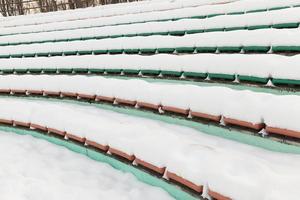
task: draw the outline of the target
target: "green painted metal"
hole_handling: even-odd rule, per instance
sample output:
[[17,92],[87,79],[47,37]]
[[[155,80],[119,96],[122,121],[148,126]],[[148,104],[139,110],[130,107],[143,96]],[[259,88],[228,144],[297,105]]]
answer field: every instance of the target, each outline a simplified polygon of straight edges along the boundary
[[156,53],[156,50],[158,49],[154,48],[143,48],[139,50],[141,51],[140,52],[144,54],[152,54]]
[[110,54],[122,54],[124,50],[122,49],[109,49],[108,52]]
[[268,10],[266,9],[254,9],[256,10],[251,10],[244,12],[247,13],[251,13],[260,12],[264,12]]
[[14,73],[14,69],[3,69],[1,70],[3,74],[10,74]]
[[289,8],[289,6],[280,6],[282,7],[277,7],[269,8],[268,10],[272,11],[273,10],[279,10]]
[[240,30],[244,30],[248,28],[245,27],[225,27],[224,31],[231,31]]
[[22,58],[23,56],[23,54],[11,54],[10,56],[13,58]]
[[252,76],[238,75],[238,79],[242,82],[252,82],[262,84],[267,84],[267,83],[269,79],[270,78],[264,78]]
[[68,73],[72,73],[73,71],[73,69],[71,68],[58,68],[58,72],[61,73],[65,74]]
[[63,52],[50,52],[50,56],[62,56]]
[[65,147],[74,152],[87,156],[92,159],[99,162],[108,164],[114,168],[123,172],[132,174],[140,181],[153,186],[162,188],[167,192],[173,197],[178,200],[194,200],[199,199],[200,195],[198,198],[191,195],[183,191],[176,186],[171,184],[164,180],[151,175],[131,165],[129,165],[117,160],[110,156],[79,145],[66,140],[64,140],[39,133],[32,130],[28,130],[15,128],[12,127],[0,126],[0,130],[5,132],[18,134],[21,135],[30,135],[38,139],[42,139],[54,144]]
[[57,69],[55,68],[47,68],[43,69],[43,72],[47,74],[52,74],[57,72]]
[[250,30],[265,29],[271,28],[271,25],[251,25],[253,26],[248,26],[247,29]]
[[79,50],[77,53],[80,55],[90,55],[94,52],[91,50]]
[[138,54],[139,53],[139,49],[124,49],[124,53],[129,54]]
[[233,81],[235,80],[235,75],[229,74],[212,73],[210,73],[208,74],[208,75],[210,79],[220,79],[224,80]]
[[23,56],[26,57],[35,57],[36,54],[34,53],[24,53]]
[[93,53],[96,55],[103,54],[107,54],[108,52],[108,50],[103,49],[99,49],[97,50],[93,50]]
[[27,70],[31,73],[41,73],[42,72],[42,68],[31,68]]
[[49,52],[40,52],[35,54],[39,57],[48,57],[49,56]]
[[187,35],[188,34],[193,34],[202,33],[205,31],[203,30],[198,29],[194,29],[192,30],[186,30]]
[[64,51],[64,53],[63,51],[64,55],[68,56],[73,55],[77,55],[77,51]]
[[173,36],[181,36],[185,35],[186,31],[184,30],[179,30],[175,31],[170,31],[169,34]]
[[207,29],[204,29],[203,32],[220,32],[224,31],[224,28],[211,28]]

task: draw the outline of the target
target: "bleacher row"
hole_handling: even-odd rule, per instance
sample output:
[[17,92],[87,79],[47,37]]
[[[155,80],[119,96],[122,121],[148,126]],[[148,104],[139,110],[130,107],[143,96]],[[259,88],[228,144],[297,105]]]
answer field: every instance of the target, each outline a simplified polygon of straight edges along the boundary
[[263,55],[223,54],[219,55],[211,54],[198,54],[177,56],[177,55],[160,54],[152,56],[126,55],[106,55],[98,56],[94,55],[76,56],[60,56],[45,58],[46,57],[32,58],[24,58],[20,59],[14,58],[1,60],[0,72],[4,75],[13,74],[46,74],[53,75],[57,74],[82,75],[104,75],[145,77],[170,78],[177,80],[210,81],[208,80],[227,82],[232,82],[242,84],[246,84],[250,83],[260,85],[266,85],[271,82],[274,86],[297,87],[300,85],[300,75],[291,72],[297,72],[298,68],[299,56],[288,57],[280,55]]
[[[266,13],[255,13],[245,14],[241,16],[237,15],[227,15],[205,19],[195,19],[160,22],[152,22],[115,26],[108,26],[97,28],[73,28],[70,30],[61,31],[56,30],[54,25],[52,30],[45,31],[41,30],[37,33],[17,34],[6,32],[6,36],[0,37],[0,46],[28,44],[38,43],[61,42],[99,39],[112,38],[142,36],[161,35],[182,36],[189,34],[193,34],[205,32],[230,31],[239,30],[247,30],[268,29],[273,28],[277,29],[290,28],[298,28],[299,26],[300,18],[298,14],[300,12],[300,8],[288,8],[288,9],[272,11]],[[290,17],[282,19],[281,18],[286,15]],[[262,20],[257,21],[257,17]]]
[[[269,9],[271,11],[261,12],[265,10],[255,10],[247,12],[237,13],[236,12],[223,14],[208,14],[204,16],[198,16],[199,13],[203,13],[201,9],[196,9],[192,12],[189,10],[185,12],[180,11],[173,14],[168,13],[162,14],[161,12],[153,13],[148,13],[147,16],[142,16],[146,13],[130,16],[127,15],[119,17],[118,16],[95,19],[89,19],[74,21],[65,21],[46,24],[11,27],[11,28],[0,27],[0,35],[4,36],[7,35],[12,35],[30,33],[50,32],[79,29],[98,28],[103,28],[108,26],[108,29],[113,29],[114,31],[118,31],[119,27],[115,28],[113,26],[125,25],[138,26],[143,27],[144,24],[158,24],[156,22],[171,22],[175,28],[179,28],[182,32],[182,25],[187,26],[192,34],[191,24],[195,26],[194,31],[197,32],[204,30],[211,31],[219,31],[225,28],[224,25],[223,20],[229,20],[224,24],[228,24],[227,27],[228,30],[233,30],[237,28],[244,29],[242,27],[252,29],[263,28],[267,28],[274,23],[274,27],[289,26],[296,27],[292,24],[299,21],[296,10],[298,6],[295,4],[290,5],[293,9],[286,7],[279,9]],[[289,18],[285,19],[277,16],[284,13],[288,10],[290,11]],[[200,22],[204,25],[193,23],[198,21],[190,19],[204,19]],[[263,19],[258,21],[255,17],[259,17],[262,15],[266,15]],[[243,19],[234,21],[229,21],[236,19],[237,15]],[[184,14],[189,14],[188,17],[179,17]],[[186,21],[190,22],[187,24],[184,22]],[[163,27],[158,27],[163,30]],[[148,32],[149,35],[152,32]],[[300,2],[298,2],[299,6]],[[217,27],[213,27],[217,25]]]
[[[144,112],[152,111],[170,113],[175,117],[186,120],[193,118],[200,119],[198,123],[212,121],[221,127],[236,126],[241,129],[251,129],[255,132],[261,131],[259,135],[275,134],[287,138],[291,137],[296,140],[300,138],[300,127],[296,117],[300,107],[298,95],[277,95],[246,91],[237,91],[222,87],[207,87],[179,82],[180,80],[201,81],[217,80],[238,83],[254,83],[253,87],[259,84],[275,87],[283,85],[289,89],[300,86],[300,75],[298,67],[300,47],[299,27],[300,17],[298,17],[300,0],[287,0],[271,1],[267,0],[213,1],[189,1],[185,4],[178,2],[173,5],[169,1],[137,4],[137,7],[122,8],[118,6],[107,7],[101,12],[96,8],[77,11],[61,12],[54,14],[40,14],[38,18],[26,16],[21,20],[17,17],[13,19],[2,19],[0,25],[0,95],[12,95],[16,98],[21,97],[53,97],[60,101],[64,97],[98,103],[110,102],[110,106],[120,105],[135,108],[145,108]],[[199,193],[203,190],[182,174],[180,183]],[[207,195],[218,200],[231,199],[216,192]],[[99,77],[99,75],[127,76],[126,80]],[[142,76],[150,77],[154,83],[138,80],[130,80]],[[177,79],[176,83],[160,83],[160,79],[171,78]],[[11,119],[4,118],[4,120],[16,120],[12,115]]]

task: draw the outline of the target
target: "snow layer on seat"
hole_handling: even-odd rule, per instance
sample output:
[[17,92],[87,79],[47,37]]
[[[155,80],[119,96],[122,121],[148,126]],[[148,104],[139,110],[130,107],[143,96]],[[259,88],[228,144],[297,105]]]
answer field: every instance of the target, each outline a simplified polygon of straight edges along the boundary
[[[99,110],[85,106],[72,105],[63,103],[48,103],[41,101],[32,101],[8,99],[0,99],[0,118],[14,118],[22,121],[35,123],[61,130],[65,130],[76,135],[88,138],[101,144],[106,144],[132,154],[158,166],[166,166],[168,170],[173,172],[197,184],[207,186],[212,190],[235,199],[251,200],[253,199],[295,199],[299,195],[299,191],[298,187],[299,183],[298,170],[300,166],[300,159],[298,155],[291,155],[271,152],[204,134],[195,130],[146,119],[134,117],[108,111]],[[235,190],[238,186],[239,190]]]

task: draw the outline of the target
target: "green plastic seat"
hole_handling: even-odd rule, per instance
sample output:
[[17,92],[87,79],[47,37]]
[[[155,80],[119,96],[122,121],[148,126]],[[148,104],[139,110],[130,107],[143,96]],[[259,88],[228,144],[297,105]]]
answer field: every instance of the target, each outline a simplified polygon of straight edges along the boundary
[[239,78],[240,82],[245,82],[256,83],[263,84],[267,84],[267,83],[269,79],[270,78],[264,78],[252,76],[238,75],[238,80]]
[[125,51],[122,49],[111,49],[107,51],[109,52],[107,53],[112,54],[121,54]]
[[300,46],[273,46],[272,48],[273,52],[300,52]]
[[105,69],[105,72],[109,74],[120,74],[122,71],[122,69]]
[[138,35],[135,33],[133,34],[125,34],[124,37],[134,37]]
[[12,58],[19,58],[23,57],[23,54],[14,54],[10,55]]
[[67,38],[63,38],[61,39],[57,39],[54,41],[59,42],[68,42],[68,39]]
[[78,54],[81,55],[88,55],[92,54],[93,51],[91,50],[82,50],[78,51]]
[[86,68],[73,68],[73,71],[76,73],[88,73],[89,70]]
[[203,32],[216,32],[222,31],[226,30],[223,28],[211,28],[209,29],[204,29]]
[[282,29],[285,28],[298,28],[299,27],[299,23],[295,23],[297,22],[293,23],[287,23],[275,24],[271,26],[274,28]]
[[227,13],[227,15],[240,15],[245,13],[241,11],[242,12],[235,12]]
[[149,36],[153,35],[153,33],[147,32],[143,33],[138,33],[137,36]]
[[242,47],[234,46],[225,46],[221,47],[218,47],[218,50],[221,52],[232,52],[237,53],[241,51],[242,49]]
[[[6,45],[18,45],[22,44],[22,42],[10,42]],[[5,44],[4,46],[6,46]]]
[[14,71],[18,74],[26,74],[28,70],[26,69],[14,69]]
[[103,54],[107,54],[108,52],[109,51],[102,49],[104,50],[99,50],[101,49],[97,50],[93,50],[93,53],[96,55]]
[[50,56],[62,56],[63,53],[61,52],[50,52]]
[[89,72],[93,74],[103,74],[105,70],[100,68],[91,68],[87,70],[89,71]]
[[138,54],[139,53],[139,49],[124,49],[124,53],[129,54]]
[[131,69],[123,69],[123,73],[127,75],[138,75],[140,71],[141,70]]
[[158,76],[159,75],[161,71],[159,70],[141,70],[141,73],[144,75],[154,76]]
[[195,51],[195,47],[180,47],[176,48],[177,53],[193,53]]
[[247,29],[250,30],[265,29],[271,28],[271,25],[251,25],[253,26],[248,26]]
[[228,27],[223,30],[225,31],[231,31],[240,30],[244,30],[247,28],[245,27]]
[[272,81],[273,84],[276,85],[285,85],[296,86],[300,86],[300,80],[284,79],[273,78]]
[[1,60],[3,58],[10,58],[10,55],[0,55]]
[[235,75],[229,74],[212,73],[211,73],[208,74],[210,75],[208,75],[210,79],[215,80],[219,80],[234,81],[235,79]]
[[184,72],[183,75],[188,78],[203,79],[207,78],[208,74],[206,73],[192,72]]
[[167,32],[156,32],[152,34],[154,35],[168,35],[169,34],[168,30]]
[[215,53],[217,49],[217,47],[196,47],[196,51],[199,53]]
[[6,46],[10,43],[5,42],[7,43],[0,43],[0,46]]
[[173,71],[167,70],[163,70],[162,69],[161,74],[164,76],[179,77],[184,73],[180,71]]
[[58,73],[67,74],[69,74],[73,72],[73,69],[71,68],[58,68]]
[[173,53],[175,50],[175,48],[159,48],[157,49],[158,53]]
[[85,40],[92,40],[97,38],[95,36],[91,36],[89,37],[83,37],[80,39],[84,41]]
[[39,57],[48,57],[49,55],[49,53],[47,52],[40,52],[35,54]]
[[276,7],[267,9],[270,11],[275,10],[279,10],[289,8],[289,6],[283,6],[279,7]]
[[156,52],[156,48],[154,49],[147,48],[143,49],[140,49],[140,52],[144,54],[155,54]]
[[224,13],[218,13],[214,14],[211,14],[207,15],[207,19],[208,18],[219,16],[224,15]]
[[245,53],[251,53],[255,52],[260,53],[267,53],[270,49],[270,47],[268,46],[244,46],[243,49]]
[[175,36],[181,36],[185,35],[186,31],[184,30],[179,30],[177,31],[173,31],[169,32],[170,35]]
[[67,40],[71,42],[72,41],[77,41],[82,39],[80,38],[70,38]]
[[3,74],[13,74],[14,73],[14,69],[3,69],[1,70]]
[[192,34],[203,33],[204,31],[205,30],[195,29],[193,30],[188,30],[187,29],[186,34]]
[[35,57],[36,54],[34,53],[26,53],[22,55],[25,57]]
[[64,51],[63,54],[67,56],[76,55],[77,55],[77,51]]
[[55,68],[47,68],[43,69],[43,72],[47,74],[53,74],[57,72],[57,69]]
[[111,35],[108,37],[112,38],[116,38],[123,37],[123,35],[121,34],[117,34],[119,35]]
[[204,15],[199,15],[201,16],[192,16],[189,18],[194,19],[204,19],[208,16]]
[[267,11],[267,9],[258,9],[254,10],[246,11],[246,13],[250,13],[263,12]]
[[41,73],[42,71],[42,69],[40,68],[31,68],[27,70],[31,73]]

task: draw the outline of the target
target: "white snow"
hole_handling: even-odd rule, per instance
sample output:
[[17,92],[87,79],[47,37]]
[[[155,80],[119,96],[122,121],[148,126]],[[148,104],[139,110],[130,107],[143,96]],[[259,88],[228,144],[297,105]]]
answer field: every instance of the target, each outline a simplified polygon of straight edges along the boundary
[[[61,103],[8,99],[0,100],[0,118],[6,118],[10,115],[14,119],[22,121],[35,123],[63,130],[93,140],[102,144],[107,144],[128,153],[132,153],[138,157],[158,166],[166,166],[168,170],[186,178],[197,184],[207,184],[211,189],[234,199],[245,200],[262,199],[260,200],[295,199],[300,195],[299,190],[300,179],[299,175],[300,159],[299,155],[292,155],[272,152],[207,135],[189,128],[171,125],[165,123],[102,110],[87,106],[83,106]],[[88,167],[82,167],[85,161],[76,166],[83,170]],[[38,149],[42,152],[46,149],[42,143]],[[55,151],[49,150],[53,156],[57,158]],[[69,162],[67,157],[63,162]],[[8,144],[4,141],[2,145]],[[11,139],[15,141],[22,141]]]
[[0,131],[0,138],[1,142],[0,149],[0,158],[1,162],[0,169],[0,198],[4,200],[13,199],[43,200],[66,199],[78,200],[87,199],[93,200],[100,199],[110,199],[114,200],[125,199],[134,199],[138,200],[143,199],[172,199],[165,191],[140,182],[131,174],[120,172],[105,164],[94,161],[83,156],[72,152],[62,147],[54,145],[50,143],[27,136],[21,136],[11,133],[7,133]]

